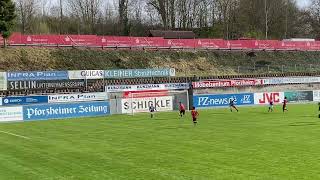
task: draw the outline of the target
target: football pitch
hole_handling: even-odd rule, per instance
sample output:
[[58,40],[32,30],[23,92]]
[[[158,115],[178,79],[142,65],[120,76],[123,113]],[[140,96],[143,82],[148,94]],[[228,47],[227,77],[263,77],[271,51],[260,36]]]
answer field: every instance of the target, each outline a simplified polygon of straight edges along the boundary
[[240,107],[240,113],[230,112],[228,108],[221,109],[199,110],[200,115],[197,127],[193,127],[189,111],[185,118],[180,118],[177,112],[161,113],[156,113],[154,119],[150,119],[148,114],[137,114],[133,116],[117,115],[105,117],[63,120],[25,122],[21,123],[0,123],[0,179],[9,180],[13,179],[30,180],[40,179],[45,180],[64,180],[121,179],[125,180],[134,179],[153,179],[157,180],[186,179],[204,180],[211,179],[246,179],[320,179],[320,120],[318,116],[318,107],[315,103],[308,105],[289,105],[289,112],[284,113],[280,112],[281,107],[276,107],[274,113],[267,113],[267,107]]

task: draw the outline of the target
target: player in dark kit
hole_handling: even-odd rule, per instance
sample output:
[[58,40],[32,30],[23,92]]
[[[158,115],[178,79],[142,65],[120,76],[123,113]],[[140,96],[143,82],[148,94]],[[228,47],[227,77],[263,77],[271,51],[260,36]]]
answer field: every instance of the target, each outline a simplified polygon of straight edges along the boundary
[[283,112],[288,111],[287,107],[287,103],[288,103],[287,97],[285,97],[283,101],[283,109],[282,107],[283,111]]
[[185,115],[185,108],[184,103],[183,105],[180,101],[179,104],[180,117],[181,117]]
[[271,98],[269,104],[269,108],[268,112],[273,112],[273,104],[274,104],[272,99]]
[[156,110],[154,106],[153,105],[152,103],[150,107],[149,106],[149,111],[152,119],[154,117],[154,113]]
[[232,112],[232,108],[234,108],[237,112],[240,111],[236,108],[235,104],[234,100],[235,101],[234,99],[230,99],[229,105],[230,109],[231,113]]
[[195,127],[197,123],[197,118],[199,115],[200,114],[196,111],[195,107],[193,107],[191,112],[192,118],[192,119]]

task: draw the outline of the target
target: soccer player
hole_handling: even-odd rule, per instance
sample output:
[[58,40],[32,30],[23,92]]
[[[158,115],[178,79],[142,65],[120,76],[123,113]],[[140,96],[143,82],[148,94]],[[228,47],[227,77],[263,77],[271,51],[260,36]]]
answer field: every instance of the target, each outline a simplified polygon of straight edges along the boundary
[[240,111],[236,108],[235,104],[234,100],[235,101],[234,99],[230,99],[229,105],[230,109],[231,113],[232,112],[232,108],[234,108],[237,112]]
[[185,114],[185,107],[183,103],[181,102],[179,102],[179,105],[180,117],[183,117]]
[[196,111],[195,107],[193,107],[191,113],[194,126],[196,126],[197,122],[197,118],[199,115],[200,114]]
[[287,109],[287,105],[288,101],[286,96],[283,101],[283,109],[282,107],[283,111],[283,112],[288,111]]
[[268,112],[273,112],[274,107],[273,106],[274,103],[271,97],[269,104],[269,108]]
[[153,105],[152,103],[150,107],[149,106],[149,111],[152,119],[154,117],[154,113],[156,110],[154,106]]

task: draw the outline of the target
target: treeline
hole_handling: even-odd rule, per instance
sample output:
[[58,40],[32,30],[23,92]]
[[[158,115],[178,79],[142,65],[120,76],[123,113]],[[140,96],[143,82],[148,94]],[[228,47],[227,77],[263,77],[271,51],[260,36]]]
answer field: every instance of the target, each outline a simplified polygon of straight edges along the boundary
[[184,30],[192,30],[200,37],[211,38],[237,39],[241,37],[263,39],[281,39],[298,37],[301,38],[320,38],[320,0],[313,0],[311,6],[303,9],[298,7],[295,0],[60,0],[56,3],[51,0],[15,0],[17,15],[15,31],[21,32],[27,34],[83,34],[116,35],[146,36],[149,29]]

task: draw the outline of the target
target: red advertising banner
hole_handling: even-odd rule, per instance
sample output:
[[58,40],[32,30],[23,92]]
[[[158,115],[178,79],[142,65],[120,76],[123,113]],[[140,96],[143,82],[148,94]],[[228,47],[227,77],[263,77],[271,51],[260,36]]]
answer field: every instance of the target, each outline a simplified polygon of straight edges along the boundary
[[263,80],[261,79],[241,79],[239,80],[212,80],[196,82],[193,82],[193,88],[208,88],[223,87],[227,87],[244,86],[252,86],[263,85]]
[[[105,42],[108,47],[131,47],[132,45],[131,37],[121,36],[105,36],[104,39]],[[102,40],[103,42],[103,39]]]
[[227,49],[229,48],[223,39],[197,39],[196,47],[200,48],[217,49]]
[[[12,46],[24,45],[35,46],[61,46],[106,47],[133,48],[140,48],[144,47],[153,48],[187,48],[192,49],[196,48],[215,49],[240,50],[290,50],[313,51],[320,51],[320,41],[289,41],[267,40],[234,40],[212,39],[164,39],[161,37],[139,37],[117,36],[107,36],[85,35],[25,35],[18,33],[13,33],[7,43]],[[0,43],[4,41],[0,38]]]
[[132,40],[132,46],[137,47],[164,47],[165,45],[165,40],[163,38],[155,37],[133,37]]
[[173,48],[195,48],[195,46],[196,40],[194,39],[168,39],[168,40],[166,39],[164,44],[166,47]]

